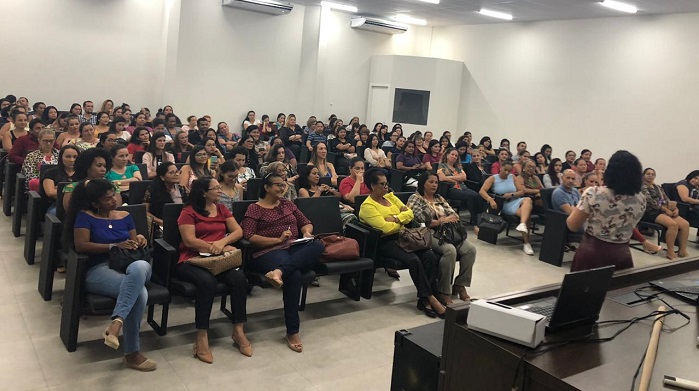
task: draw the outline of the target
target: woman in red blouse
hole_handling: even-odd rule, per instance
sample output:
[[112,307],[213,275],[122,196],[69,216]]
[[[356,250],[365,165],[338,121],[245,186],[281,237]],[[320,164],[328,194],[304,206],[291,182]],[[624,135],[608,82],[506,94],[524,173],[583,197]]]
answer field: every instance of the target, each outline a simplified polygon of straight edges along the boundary
[[248,357],[252,355],[252,347],[244,332],[244,324],[247,320],[246,309],[247,283],[243,270],[231,269],[215,276],[205,269],[186,262],[190,258],[198,256],[202,253],[210,253],[214,255],[233,250],[231,244],[239,240],[243,234],[243,230],[225,206],[218,203],[222,189],[217,180],[208,177],[198,179],[193,182],[189,200],[178,218],[178,223],[182,241],[180,245],[180,257],[175,271],[179,277],[196,285],[197,291],[195,298],[195,324],[197,331],[193,354],[203,362],[212,363],[213,359],[208,342],[209,321],[218,281],[228,286],[231,297],[234,329],[231,337],[241,353]]
[[260,201],[249,206],[242,223],[244,237],[259,249],[253,253],[249,268],[257,272],[264,273],[270,283],[277,288],[283,288],[284,313],[287,332],[286,339],[289,348],[298,353],[302,352],[302,343],[299,335],[300,321],[298,313],[298,304],[302,286],[302,271],[308,270],[316,263],[324,250],[321,242],[312,240],[300,243],[293,243],[297,238],[312,238],[313,225],[292,202],[283,197],[289,185],[280,175],[271,174],[265,177],[260,193]]

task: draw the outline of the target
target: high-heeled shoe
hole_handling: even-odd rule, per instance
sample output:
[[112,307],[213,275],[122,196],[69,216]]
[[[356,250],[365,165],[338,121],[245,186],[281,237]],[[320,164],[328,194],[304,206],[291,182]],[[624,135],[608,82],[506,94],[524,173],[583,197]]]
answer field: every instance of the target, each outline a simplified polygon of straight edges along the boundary
[[400,280],[400,276],[398,272],[396,270],[392,269],[385,268],[385,272],[388,276],[397,280]]
[[193,357],[198,358],[199,360],[208,364],[212,364],[213,362],[213,356],[211,352],[203,353],[198,351],[198,347],[196,341],[193,346]]
[[293,351],[298,353],[302,353],[303,349],[303,344],[301,343],[293,343],[289,341],[288,334],[285,338],[288,347]]
[[417,309],[421,311],[427,316],[433,318],[434,318],[438,315],[437,314],[432,308],[428,308],[422,301],[423,300],[418,300],[417,305]]
[[253,352],[251,343],[248,342],[248,345],[244,346],[239,343],[232,335],[231,337],[233,340],[234,346],[235,344],[238,348],[239,352],[243,355],[249,357],[251,357]]
[[273,271],[271,271],[265,274],[265,276],[266,280],[276,289],[281,289],[283,285],[283,281],[276,279]]
[[[109,327],[106,328],[103,334],[104,340],[104,344],[111,348],[116,350],[119,348],[120,344],[118,337],[118,335],[113,335],[109,334]],[[123,322],[121,319],[117,318],[112,321],[114,322],[118,322],[122,324],[123,326]]]
[[452,290],[452,294],[454,295],[458,295],[459,299],[463,301],[470,301],[471,299],[466,290],[465,287],[461,286],[454,286]]

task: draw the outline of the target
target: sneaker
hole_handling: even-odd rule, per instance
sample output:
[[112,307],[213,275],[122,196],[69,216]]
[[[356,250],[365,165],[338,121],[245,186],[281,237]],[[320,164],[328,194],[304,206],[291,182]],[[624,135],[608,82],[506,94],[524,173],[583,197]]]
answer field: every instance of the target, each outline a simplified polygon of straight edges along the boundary
[[523,233],[527,233],[528,231],[527,225],[523,223],[520,223],[516,228],[516,230]]
[[523,251],[528,255],[534,255],[534,252],[530,244],[524,244],[523,247]]

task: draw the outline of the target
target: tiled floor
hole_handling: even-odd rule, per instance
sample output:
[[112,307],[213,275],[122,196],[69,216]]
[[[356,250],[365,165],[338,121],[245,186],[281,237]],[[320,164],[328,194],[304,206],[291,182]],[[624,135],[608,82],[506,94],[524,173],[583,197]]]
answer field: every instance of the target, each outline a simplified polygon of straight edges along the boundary
[[[325,277],[321,279],[321,287],[309,289],[307,310],[301,314],[304,353],[297,354],[288,349],[283,341],[284,329],[280,291],[254,289],[248,301],[249,320],[246,329],[254,347],[254,356],[246,359],[233,348],[230,338],[232,327],[215,306],[210,337],[215,363],[209,366],[191,357],[191,346],[194,339],[194,312],[192,304],[177,298],[171,307],[168,336],[159,337],[144,323],[141,334],[142,352],[159,363],[154,373],[142,373],[122,368],[120,353],[104,346],[100,335],[108,320],[106,316],[81,319],[78,350],[72,354],[66,351],[58,336],[63,276],[57,277],[53,302],[43,302],[37,291],[39,265],[27,266],[22,255],[24,237],[14,238],[10,230],[10,219],[2,216],[0,220],[0,237],[5,239],[0,251],[0,295],[3,299],[0,305],[0,351],[0,390],[115,390],[124,389],[205,390],[234,388],[240,390],[387,390],[390,386],[394,331],[434,322],[415,310],[415,291],[407,271],[401,271],[401,280],[397,282],[377,271],[373,299],[354,302],[337,292],[337,278]],[[527,256],[521,250],[521,241],[502,238],[496,247],[473,239],[478,251],[472,287],[468,292],[475,297],[487,297],[560,281],[570,264],[560,268],[537,261],[537,256]],[[662,256],[651,256],[639,251],[632,251],[637,268],[666,261]],[[699,252],[692,243],[689,255],[698,256]],[[540,239],[534,237],[534,248],[537,252]],[[572,254],[566,254],[566,261],[572,260]]]

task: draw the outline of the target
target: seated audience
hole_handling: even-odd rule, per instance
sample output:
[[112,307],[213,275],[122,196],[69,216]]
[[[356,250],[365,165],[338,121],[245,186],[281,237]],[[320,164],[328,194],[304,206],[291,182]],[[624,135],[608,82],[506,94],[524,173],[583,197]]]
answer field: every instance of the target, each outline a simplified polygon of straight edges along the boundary
[[503,148],[502,148],[498,150],[497,155],[497,161],[493,163],[490,167],[490,171],[491,175],[495,175],[499,173],[503,164],[508,161],[509,161],[509,157],[510,155],[508,150]]
[[582,185],[579,189],[581,193],[585,191],[587,188],[595,186],[600,186],[600,182],[597,176],[594,171],[590,172],[589,172],[584,175],[582,181]]
[[327,156],[328,152],[326,143],[320,142],[313,147],[313,152],[310,160],[308,164],[310,166],[314,166],[318,168],[318,171],[321,177],[330,177],[332,186],[337,186],[337,180],[338,176],[335,170],[334,164],[327,161]]
[[241,138],[240,146],[245,150],[246,154],[246,166],[252,168],[255,172],[259,172],[259,161],[255,147],[255,143],[253,138],[249,135],[246,135]]
[[72,115],[68,115],[66,118],[66,126],[65,131],[59,135],[56,143],[62,147],[69,144],[75,144],[80,137],[80,121],[78,116]]
[[355,205],[355,197],[359,195],[369,194],[370,191],[364,182],[365,163],[364,160],[359,157],[355,157],[350,160],[350,175],[342,180],[339,187],[339,190],[342,197],[343,201],[351,205]]
[[288,170],[284,164],[280,162],[272,162],[268,167],[266,175],[274,174],[279,176],[285,180],[288,186],[286,188],[284,194],[284,198],[290,201],[294,201],[298,196],[295,184],[295,181],[298,177],[298,175],[293,177],[288,177]]
[[576,156],[577,156],[575,152],[571,150],[570,150],[566,152],[565,156],[565,160],[562,165],[562,171],[567,169],[571,169],[576,170],[575,166]]
[[327,136],[323,133],[325,128],[325,127],[322,121],[316,121],[316,123],[311,125],[306,142],[306,148],[310,151],[312,151],[316,144],[322,142],[327,144],[328,140]]
[[596,175],[601,185],[605,184],[604,183],[604,173],[606,166],[606,160],[602,158],[597,158],[594,164],[594,168],[592,172]]
[[576,177],[575,184],[576,187],[579,188],[583,186],[583,178],[587,171],[587,162],[583,158],[579,158],[575,160],[575,161],[572,167]]
[[536,166],[535,173],[539,175],[543,175],[547,173],[548,167],[547,163],[546,158],[543,153],[539,152],[536,152],[534,156],[534,161],[536,162]]
[[206,147],[206,151],[208,152],[210,156],[217,156],[218,159],[225,160],[224,156],[225,148],[219,143],[216,131],[212,129],[210,129],[205,132],[204,138],[200,144]]
[[407,178],[417,178],[421,173],[425,171],[425,165],[415,153],[415,143],[412,141],[406,141],[404,145],[402,153],[399,154],[396,159],[396,170],[407,172]]
[[379,256],[393,259],[409,269],[412,280],[417,289],[417,308],[430,317],[438,316],[443,317],[446,312],[445,308],[433,294],[432,287],[436,276],[428,274],[426,270],[434,270],[437,266],[438,258],[431,249],[414,252],[408,252],[398,245],[398,240],[393,238],[403,227],[414,219],[413,211],[407,207],[392,193],[388,193],[388,183],[385,175],[381,170],[371,169],[365,173],[364,181],[371,190],[369,197],[361,204],[359,215],[360,221],[382,232],[385,239],[381,241],[377,252]]
[[226,122],[219,122],[217,125],[217,133],[220,146],[221,145],[229,152],[238,145],[241,136],[236,133],[232,132]]
[[[479,141],[479,146],[483,146],[483,151],[486,155],[495,156],[497,152],[493,149],[492,145],[492,141],[490,137],[486,136]],[[509,153],[508,149],[505,150]]]
[[477,149],[473,149],[471,153],[471,163],[463,166],[467,176],[467,180],[478,183],[479,187],[490,174],[486,170],[482,163],[483,158],[481,153]]
[[185,188],[179,184],[179,177],[180,173],[174,163],[170,162],[165,162],[156,168],[156,176],[144,195],[143,201],[146,206],[149,215],[158,226],[162,227],[163,223],[163,206],[168,203],[182,204],[187,197],[187,192]]
[[547,166],[551,164],[552,158],[552,147],[548,144],[543,144],[540,151],[544,156],[545,158],[545,163]]
[[[646,168],[643,172],[643,179],[642,192],[645,197],[646,203],[646,209],[641,220],[645,222],[659,224],[667,228],[665,235],[665,240],[667,248],[667,253],[666,257],[671,260],[680,257],[688,257],[687,246],[689,231],[689,223],[679,215],[679,210],[676,202],[670,201],[663,189],[654,182],[656,175],[655,170],[651,168]],[[679,250],[676,255],[674,249],[676,239],[679,246]]]
[[364,152],[364,157],[365,161],[369,163],[373,167],[385,169],[391,169],[391,162],[387,158],[384,151],[379,148],[379,137],[375,134],[370,134],[367,140],[367,146]]
[[142,158],[142,163],[145,164],[148,172],[148,179],[153,179],[156,175],[156,170],[158,166],[164,162],[175,162],[175,159],[172,153],[165,151],[166,141],[165,135],[161,132],[155,132],[153,135],[147,151]]
[[44,128],[38,132],[38,149],[30,152],[25,157],[20,171],[26,176],[27,188],[34,191],[38,190],[39,186],[40,167],[45,164],[54,165],[58,164],[58,157],[59,151],[54,148],[55,142],[55,134],[53,130]]
[[317,262],[324,250],[322,243],[314,240],[292,245],[293,241],[301,237],[313,237],[313,225],[292,202],[284,198],[289,184],[280,176],[274,173],[266,176],[260,192],[260,201],[249,206],[242,223],[245,238],[256,248],[252,255],[252,261],[248,263],[251,270],[264,274],[274,287],[283,289],[284,312],[286,325],[286,339],[288,347],[295,352],[302,353],[303,347],[299,334],[300,320],[298,312],[298,305],[302,287],[302,273],[311,269]]
[[523,166],[525,162],[530,160],[530,153],[526,150],[522,150],[517,152],[517,162],[513,164],[513,171],[512,173],[516,176],[517,176],[521,175],[523,168]]
[[[11,151],[15,142],[21,137],[28,135],[32,127],[28,125],[28,117],[26,113],[15,108],[11,113],[11,122],[3,127],[3,129],[7,129],[2,136],[2,146],[5,151]],[[14,163],[21,164],[20,157],[19,155],[14,159],[19,159],[16,161],[11,159]],[[33,124],[43,124],[39,119]],[[27,149],[23,147],[22,149]]]
[[355,152],[355,147],[347,136],[347,131],[344,127],[339,127],[335,135],[335,138],[329,141],[330,151],[336,154],[336,159],[335,163],[338,173],[338,174],[345,175],[349,174],[349,160],[354,157],[357,156]]
[[142,112],[138,112],[134,117],[133,124],[126,127],[126,130],[133,136],[137,136],[137,128],[141,127],[145,127],[151,133],[152,129],[146,126],[148,121],[146,114]]
[[233,332],[231,337],[241,353],[246,356],[252,356],[252,347],[244,331],[244,325],[247,320],[246,308],[247,290],[247,282],[243,269],[233,268],[216,275],[205,269],[187,262],[191,258],[196,257],[203,253],[218,255],[235,249],[231,245],[243,237],[243,230],[225,205],[219,203],[221,190],[219,183],[214,178],[200,178],[193,182],[190,196],[177,221],[182,240],[179,249],[179,260],[175,271],[178,277],[193,284],[197,287],[195,299],[195,316],[196,338],[193,348],[193,354],[201,361],[209,364],[213,363],[213,357],[209,345],[208,336],[209,322],[218,282],[225,284],[232,304]]
[[47,198],[51,201],[46,213],[56,215],[56,202],[58,191],[58,184],[62,182],[74,182],[74,177],[75,171],[74,166],[77,158],[80,153],[79,149],[73,145],[66,145],[59,151],[58,158],[57,167],[49,169],[46,173],[43,181],[39,189],[39,193],[43,198]]
[[459,156],[459,162],[464,166],[471,163],[471,156],[469,152],[469,148],[467,143],[463,141],[458,141],[455,146],[458,152]]
[[442,149],[439,141],[435,140],[431,140],[428,146],[428,152],[424,155],[422,160],[425,165],[425,170],[434,172],[439,164],[442,158]]
[[[103,149],[99,148],[91,148],[80,153],[74,164],[75,172],[73,176],[74,182],[65,186],[63,190],[63,204],[65,211],[69,207],[72,194],[77,184],[85,180],[104,179],[106,174],[112,167],[112,159],[110,153]],[[118,205],[122,205],[122,200],[119,186],[114,186]]]
[[486,179],[480,190],[481,197],[487,201],[491,210],[495,210],[499,209],[498,205],[495,199],[487,193],[492,190],[494,194],[503,198],[502,213],[520,217],[520,223],[516,228],[517,231],[521,232],[524,243],[523,250],[527,255],[535,255],[529,241],[528,225],[533,206],[532,198],[524,197],[524,191],[516,188],[514,177],[510,172],[512,168],[512,162],[508,160],[502,163],[498,174],[492,176]]
[[195,115],[191,115],[186,118],[187,124],[186,124],[182,126],[180,131],[182,131],[186,133],[191,130],[197,130],[197,118]]
[[228,210],[232,212],[233,208],[233,203],[243,200],[243,196],[244,190],[242,185],[238,183],[238,181],[240,166],[233,160],[227,160],[220,165],[219,181],[222,189],[220,194],[219,203],[227,207]]
[[577,188],[574,186],[575,182],[575,172],[569,169],[564,171],[561,179],[561,183],[552,193],[551,200],[552,206],[554,210],[568,214],[571,214],[573,210],[578,204],[580,200],[580,194]]
[[[108,113],[104,112],[99,112],[96,116],[96,122],[94,125],[94,129],[96,136],[106,132],[110,130],[110,118]],[[85,121],[80,121],[83,122]]]
[[611,265],[615,265],[618,269],[634,267],[628,244],[633,228],[641,218],[647,206],[642,191],[642,168],[639,160],[628,151],[617,151],[611,158],[605,174],[605,186],[592,187],[586,190],[579,203],[567,219],[568,228],[575,233],[585,227],[585,233],[573,261],[571,271],[583,270]]
[[584,149],[581,151],[580,158],[582,158],[586,163],[587,167],[586,172],[590,172],[594,170],[594,165],[591,160],[592,152],[588,149]]
[[121,116],[117,116],[114,120],[110,125],[108,131],[112,132],[116,135],[118,139],[120,139],[125,143],[129,141],[132,135],[125,129],[128,124],[127,119]]
[[126,145],[126,143],[119,141],[122,139],[117,138],[116,134],[110,131],[100,134],[99,138],[99,142],[96,147],[105,149],[109,151],[110,150],[115,147],[118,142],[123,143],[121,144]]
[[309,197],[332,196],[341,197],[340,193],[332,187],[326,184],[320,184],[320,174],[317,167],[308,165],[300,175],[298,180],[299,182],[299,186],[298,197],[306,198]]
[[256,177],[255,172],[251,168],[247,166],[248,162],[248,155],[247,151],[244,147],[235,147],[231,153],[234,161],[239,165],[239,171],[238,182],[245,187],[248,180]]
[[141,322],[148,301],[148,293],[145,287],[151,276],[151,266],[146,260],[137,260],[128,265],[125,272],[117,271],[109,267],[109,251],[115,246],[124,249],[131,249],[148,246],[147,238],[136,232],[134,221],[128,212],[115,210],[118,205],[116,192],[112,183],[103,179],[93,179],[82,183],[76,187],[67,212],[63,236],[64,248],[74,248],[79,253],[89,254],[84,283],[87,292],[108,296],[117,300],[112,314],[110,323],[103,333],[105,345],[113,349],[120,348],[119,334],[123,331],[124,351],[123,364],[128,368],[143,371],[152,371],[157,368],[157,364],[140,353],[139,335]]
[[471,218],[471,223],[475,225],[479,216],[483,210],[483,202],[477,193],[466,186],[467,175],[462,168],[459,159],[458,151],[454,148],[448,148],[443,156],[440,164],[437,169],[437,174],[440,182],[445,182],[449,184],[448,198],[463,201],[466,205],[469,211]]
[[555,158],[550,161],[547,171],[543,178],[543,183],[546,188],[551,188],[559,186],[561,184],[562,168],[562,164],[560,158]]
[[110,153],[112,161],[112,168],[106,173],[105,178],[114,183],[119,189],[125,199],[125,202],[128,202],[128,196],[129,186],[131,182],[143,180],[141,173],[137,165],[133,164],[130,164],[128,150],[122,143],[116,147],[111,149]]
[[[460,223],[459,215],[437,191],[439,186],[439,177],[433,173],[427,172],[422,175],[418,181],[417,193],[410,196],[406,207],[413,211],[415,221],[432,229],[432,250],[442,256],[439,262],[439,271],[436,285],[440,302],[445,305],[452,304],[451,295],[458,295],[462,301],[471,300],[465,288],[470,287],[476,255],[476,249],[466,238],[460,243],[452,243],[445,241],[440,244],[440,240],[436,235],[437,231],[442,224],[449,223]],[[459,273],[454,277],[457,255],[459,264]]]
[[[38,139],[40,132],[46,127],[39,119],[35,119],[29,122],[30,132],[18,138],[13,143],[7,157],[10,161],[20,166],[22,166],[26,156],[31,152],[39,149],[39,139]],[[51,147],[53,147],[52,143]]]
[[286,119],[286,123],[284,127],[279,131],[280,137],[284,143],[284,145],[290,149],[295,156],[300,156],[302,145],[303,131],[301,127],[296,124],[296,116],[293,114],[289,114]]
[[197,179],[207,177],[216,177],[216,171],[210,168],[210,161],[209,154],[202,145],[197,145],[192,150],[190,154],[189,163],[183,166],[180,173],[180,185],[186,188],[189,193],[192,183]]
[[145,126],[136,128],[132,137],[127,147],[129,154],[129,159],[132,163],[136,163],[135,162],[134,156],[136,152],[146,152],[150,144],[151,135],[149,130]]
[[260,167],[259,169],[262,175],[264,175],[267,173],[267,169],[270,164],[274,162],[283,162],[292,177],[297,175],[295,170],[287,159],[286,148],[280,143],[275,143],[270,149],[266,156],[265,161]]
[[99,142],[99,138],[95,136],[94,131],[94,126],[88,122],[82,122],[79,127],[80,139],[76,140],[75,145],[82,150],[85,150],[96,147]]
[[536,205],[540,206],[542,205],[540,191],[544,187],[541,181],[535,173],[536,168],[534,160],[526,159],[522,164],[522,174],[515,178],[515,184],[518,189],[523,191],[525,197],[531,197]]
[[180,130],[175,136],[172,147],[169,151],[172,153],[176,163],[185,163],[188,157],[188,154],[182,154],[185,152],[191,152],[193,145],[189,143],[186,130]]

